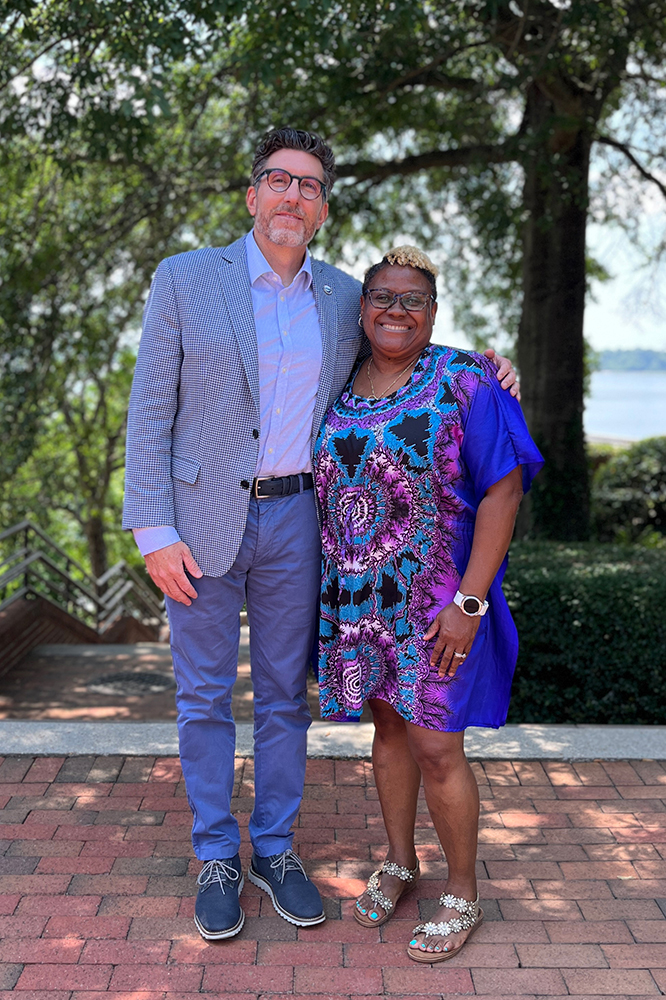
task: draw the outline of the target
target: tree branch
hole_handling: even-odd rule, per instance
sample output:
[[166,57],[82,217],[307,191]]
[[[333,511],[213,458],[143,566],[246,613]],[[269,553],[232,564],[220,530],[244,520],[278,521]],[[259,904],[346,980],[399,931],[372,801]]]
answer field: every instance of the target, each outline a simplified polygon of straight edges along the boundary
[[473,165],[510,162],[518,159],[516,143],[513,139],[499,144],[482,144],[452,149],[431,151],[406,157],[401,160],[378,162],[364,160],[353,163],[337,165],[336,172],[339,177],[353,177],[357,180],[381,180],[397,174],[404,176],[429,168],[456,167]]
[[653,183],[657,186],[664,197],[666,198],[666,184],[659,180],[656,176],[646,169],[634,155],[628,146],[608,136],[597,136],[596,141],[609,146],[618,150],[624,154],[641,175],[645,179]]
[[41,58],[61,43],[71,41],[74,36],[63,36],[52,41],[41,50],[33,54],[28,61],[21,66],[13,69],[4,84],[0,84],[0,92],[7,89],[16,78],[24,74],[37,60]]
[[557,39],[561,26],[564,15],[564,7],[561,7],[559,11],[551,32],[550,36],[541,52],[536,66],[530,77],[535,80],[540,74],[551,50]]
[[471,90],[478,86],[478,81],[471,78],[451,76],[439,70],[440,66],[450,58],[451,53],[447,51],[441,54],[426,65],[412,70],[395,79],[382,89],[371,86],[365,89],[365,93],[376,91],[383,95],[406,86],[425,85],[436,83],[454,89]]
[[509,61],[513,58],[525,29],[527,23],[529,0],[525,0],[524,5],[524,10],[521,16],[517,19],[518,21],[514,36],[510,43],[506,53],[505,58]]
[[478,81],[472,78],[452,76],[441,71],[434,69],[414,74],[411,79],[391,86],[387,91],[396,89],[400,87],[421,85],[422,86],[434,86],[441,90],[465,91],[470,92],[479,89],[481,85]]
[[20,19],[22,15],[22,11],[17,10],[13,12],[13,17],[9,19],[9,21],[7,24],[7,29],[0,36],[0,40],[4,40],[3,41],[11,35],[16,25]]
[[657,84],[659,86],[664,86],[666,83],[666,78],[656,76],[645,71],[642,70],[637,73],[626,72],[626,78],[630,80],[641,80],[644,82]]
[[[398,77],[380,91],[384,94],[404,86],[407,86],[419,81],[419,78],[426,74],[431,73],[450,57],[448,52],[442,53],[425,66],[414,69],[403,75]],[[366,93],[375,89],[379,89],[372,86],[366,89]]]

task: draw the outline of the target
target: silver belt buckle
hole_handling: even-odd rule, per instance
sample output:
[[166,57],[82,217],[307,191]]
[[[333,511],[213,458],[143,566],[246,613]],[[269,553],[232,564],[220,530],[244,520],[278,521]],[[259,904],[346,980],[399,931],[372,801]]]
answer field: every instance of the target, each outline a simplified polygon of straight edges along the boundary
[[268,481],[273,477],[262,477],[260,478],[255,478],[254,494],[254,498],[259,499],[265,498],[259,496],[258,491],[259,483],[263,481]]

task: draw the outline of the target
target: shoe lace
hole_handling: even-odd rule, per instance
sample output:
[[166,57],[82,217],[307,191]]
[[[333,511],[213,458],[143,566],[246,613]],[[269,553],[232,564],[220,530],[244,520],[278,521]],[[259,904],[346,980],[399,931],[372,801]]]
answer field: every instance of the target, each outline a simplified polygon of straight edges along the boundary
[[223,893],[225,893],[225,885],[231,886],[240,879],[240,873],[232,866],[222,859],[215,859],[205,863],[202,868],[197,878],[197,885],[206,888],[215,883],[218,883]]
[[276,871],[276,876],[281,883],[283,883],[286,872],[292,870],[299,871],[306,880],[309,880],[299,856],[293,850],[289,849],[279,855],[277,855],[271,863],[271,868]]

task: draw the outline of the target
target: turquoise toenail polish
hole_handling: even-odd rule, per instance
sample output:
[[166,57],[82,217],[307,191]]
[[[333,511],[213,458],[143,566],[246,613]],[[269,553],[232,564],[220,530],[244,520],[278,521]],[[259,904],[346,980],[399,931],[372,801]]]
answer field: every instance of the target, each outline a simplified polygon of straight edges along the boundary
[[370,914],[370,918],[373,920],[377,920],[378,918],[378,917],[377,913],[374,912]]
[[414,940],[411,941],[409,946],[412,947],[416,946],[417,942],[415,938]]

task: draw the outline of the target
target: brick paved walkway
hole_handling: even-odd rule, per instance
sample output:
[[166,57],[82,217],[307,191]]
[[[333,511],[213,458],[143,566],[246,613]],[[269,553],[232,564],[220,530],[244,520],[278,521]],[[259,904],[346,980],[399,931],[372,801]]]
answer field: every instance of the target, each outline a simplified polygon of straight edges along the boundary
[[[194,1000],[201,990],[231,1000],[262,997],[331,1000],[392,996],[407,998],[461,994],[491,997],[649,997],[666,991],[666,768],[655,761],[580,764],[496,762],[474,765],[483,799],[479,875],[486,922],[461,955],[440,967],[417,966],[406,957],[405,946],[416,919],[431,917],[442,888],[443,864],[425,811],[419,814],[418,844],[425,877],[388,924],[371,932],[358,927],[350,916],[351,901],[384,851],[384,833],[370,767],[365,762],[321,760],[308,763],[308,782],[295,843],[326,898],[327,923],[301,931],[276,917],[265,896],[247,883],[242,899],[248,918],[242,934],[228,943],[205,944],[191,924],[197,867],[189,845],[190,817],[177,760],[145,758],[13,758],[0,763],[0,1000],[7,1000],[14,989],[25,1000]],[[238,759],[234,807],[245,829],[251,807],[252,761]]]

